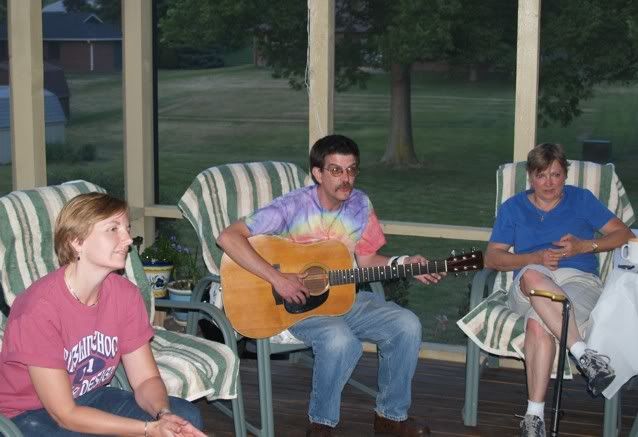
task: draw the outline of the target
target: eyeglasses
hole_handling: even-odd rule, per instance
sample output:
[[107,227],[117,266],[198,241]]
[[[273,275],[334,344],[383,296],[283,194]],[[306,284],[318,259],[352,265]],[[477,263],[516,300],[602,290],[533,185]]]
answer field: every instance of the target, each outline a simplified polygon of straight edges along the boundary
[[[330,166],[323,169],[326,170],[334,177],[339,177],[343,174],[344,170],[341,166]],[[355,165],[346,168],[345,170],[346,174],[350,177],[356,177],[359,173],[359,168]]]

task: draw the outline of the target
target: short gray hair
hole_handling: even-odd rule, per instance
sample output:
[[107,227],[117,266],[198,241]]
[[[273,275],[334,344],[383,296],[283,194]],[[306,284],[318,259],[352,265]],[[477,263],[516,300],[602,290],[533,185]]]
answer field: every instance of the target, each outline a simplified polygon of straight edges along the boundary
[[569,164],[566,158],[562,145],[555,143],[543,143],[536,146],[528,153],[526,167],[528,173],[533,174],[539,171],[543,171],[550,167],[554,161],[558,161],[565,174],[567,174]]

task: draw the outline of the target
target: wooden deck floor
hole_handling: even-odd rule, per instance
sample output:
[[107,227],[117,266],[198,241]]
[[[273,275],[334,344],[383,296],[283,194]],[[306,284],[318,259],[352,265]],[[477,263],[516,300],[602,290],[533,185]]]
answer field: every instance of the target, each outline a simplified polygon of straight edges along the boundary
[[[503,369],[487,369],[483,372],[480,388],[478,427],[464,427],[460,413],[464,400],[464,364],[424,359],[420,360],[413,384],[413,402],[410,415],[422,417],[428,422],[434,435],[449,436],[512,436],[517,434],[519,419],[513,415],[524,413],[526,402],[524,374],[521,370]],[[311,381],[311,369],[288,361],[272,361],[275,428],[276,437],[303,436],[307,420],[306,412]],[[563,407],[565,414],[560,426],[561,436],[602,436],[603,398],[593,399],[585,392],[583,379],[577,375],[573,381],[566,381],[563,396]],[[374,434],[372,426],[374,399],[347,385],[343,395],[341,410],[341,421],[336,431],[337,436],[369,436]],[[241,373],[247,418],[253,423],[258,423],[259,418],[256,361],[252,359],[242,359]],[[204,401],[197,401],[204,416],[207,434],[217,436],[234,436],[232,420]],[[628,435],[638,408],[638,390],[625,389],[623,393],[622,428],[621,436]],[[377,368],[376,357],[372,354],[365,354],[355,372],[355,377],[366,384],[374,386]]]

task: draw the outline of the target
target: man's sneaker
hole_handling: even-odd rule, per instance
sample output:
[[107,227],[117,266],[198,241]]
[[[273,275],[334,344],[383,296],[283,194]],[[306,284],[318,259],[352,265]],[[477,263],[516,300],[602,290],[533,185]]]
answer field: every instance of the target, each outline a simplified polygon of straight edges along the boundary
[[538,416],[530,414],[526,414],[520,424],[521,437],[546,437],[545,426],[544,421]]
[[584,353],[578,362],[581,373],[588,379],[588,388],[593,396],[597,396],[610,385],[615,378],[615,372],[610,365],[610,359],[608,356],[600,354],[591,349],[586,349]]

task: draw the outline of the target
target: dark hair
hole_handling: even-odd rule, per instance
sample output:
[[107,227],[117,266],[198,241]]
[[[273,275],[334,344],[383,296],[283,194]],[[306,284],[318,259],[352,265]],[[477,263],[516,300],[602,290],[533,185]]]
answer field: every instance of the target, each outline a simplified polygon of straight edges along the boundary
[[319,183],[312,174],[312,169],[316,167],[320,169],[324,168],[326,156],[333,154],[353,155],[355,156],[357,165],[359,164],[360,155],[358,146],[353,140],[345,136],[336,134],[328,135],[316,141],[311,149],[309,158],[310,160],[310,172],[315,183]]
[[555,143],[543,143],[534,147],[528,154],[526,166],[527,173],[533,174],[539,171],[543,171],[550,167],[554,161],[558,161],[566,176],[569,164],[566,158],[562,145]]
[[71,243],[76,239],[82,243],[91,232],[95,224],[118,213],[128,212],[128,206],[126,202],[104,193],[93,192],[78,195],[72,199],[63,207],[56,220],[54,235],[54,246],[60,265],[65,265],[77,259],[78,254]]

